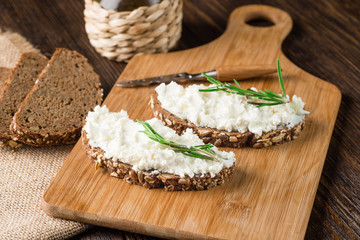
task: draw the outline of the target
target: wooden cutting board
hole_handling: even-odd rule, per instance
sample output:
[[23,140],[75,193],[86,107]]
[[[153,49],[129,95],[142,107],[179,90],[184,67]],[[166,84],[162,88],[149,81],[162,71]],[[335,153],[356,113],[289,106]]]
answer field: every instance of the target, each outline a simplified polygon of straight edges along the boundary
[[[276,8],[260,5],[251,5],[238,8],[231,14],[227,28],[223,35],[214,41],[197,48],[165,54],[139,56],[132,59],[118,80],[122,81],[187,71],[193,73],[215,69],[221,65],[276,64],[276,58],[280,58],[287,94],[301,96],[311,114],[306,118],[306,128],[299,138],[289,143],[263,149],[233,149],[225,148],[221,150],[234,150],[237,159],[235,171],[231,180],[222,186],[205,191],[179,192],[166,192],[162,189],[148,190],[142,187],[128,184],[123,181],[112,177],[104,170],[95,170],[94,164],[86,157],[79,140],[45,193],[42,202],[42,208],[48,215],[150,235],[168,238],[210,239],[214,238],[235,239],[302,239],[305,233],[342,95],[338,88],[303,71],[288,60],[281,51],[281,44],[292,28],[292,20],[286,12]],[[154,92],[154,87],[127,89],[114,87],[104,103],[112,111],[126,110],[132,119],[146,120],[153,117],[152,112],[148,105],[150,94]],[[256,80],[248,80],[241,83],[244,88],[254,86],[259,89],[266,88],[280,92],[276,73]],[[276,25],[269,27],[256,27],[246,24],[247,21],[258,17],[267,19]]]

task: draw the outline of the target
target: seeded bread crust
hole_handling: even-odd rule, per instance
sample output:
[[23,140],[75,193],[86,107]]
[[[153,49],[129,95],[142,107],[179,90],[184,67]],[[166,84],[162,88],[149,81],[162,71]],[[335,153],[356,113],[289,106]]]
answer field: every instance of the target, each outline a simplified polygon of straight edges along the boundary
[[209,173],[203,176],[185,177],[181,177],[177,175],[166,173],[152,174],[151,171],[136,171],[132,169],[132,165],[121,162],[117,162],[115,163],[110,159],[105,158],[103,149],[95,148],[90,145],[85,131],[83,129],[82,134],[82,140],[83,146],[87,155],[95,164],[96,170],[100,167],[105,168],[110,174],[110,176],[123,179],[128,183],[142,186],[149,189],[158,188],[165,188],[166,191],[177,191],[200,190],[206,190],[225,183],[231,176],[233,172],[234,164],[232,167],[223,169],[212,178]]
[[188,128],[190,128],[203,140],[205,144],[211,143],[217,147],[224,147],[241,148],[247,146],[258,148],[266,147],[274,145],[278,145],[292,140],[297,138],[305,127],[305,121],[301,122],[290,128],[283,128],[264,133],[260,136],[250,132],[241,133],[237,132],[227,132],[227,131],[204,127],[199,127],[192,123],[178,117],[161,107],[161,104],[157,97],[157,92],[151,96],[150,103],[152,109],[155,117],[159,118],[163,123],[166,126],[170,127],[180,134]]
[[21,54],[15,66],[8,75],[5,83],[3,89],[0,94],[0,145],[9,145],[12,147],[20,147],[22,144],[12,140],[12,136],[11,132],[9,128],[12,121],[14,115],[27,95],[30,91],[34,84],[38,76],[46,65],[48,61],[48,59],[42,55],[32,52],[26,52]]
[[75,143],[81,134],[82,121],[86,114],[102,101],[102,91],[99,78],[85,57],[75,51],[71,51],[67,49],[57,49],[44,69],[30,92],[25,99],[16,113],[10,126],[13,138],[18,141],[35,146],[39,146],[65,144],[71,144]]

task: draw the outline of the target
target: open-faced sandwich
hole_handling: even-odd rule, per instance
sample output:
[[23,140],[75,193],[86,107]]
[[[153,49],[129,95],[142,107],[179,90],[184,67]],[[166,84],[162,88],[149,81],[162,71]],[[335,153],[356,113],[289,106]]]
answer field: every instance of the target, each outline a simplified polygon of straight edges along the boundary
[[97,168],[104,167],[109,171],[111,176],[123,179],[127,182],[149,188],[164,188],[169,191],[184,190],[204,190],[225,183],[232,173],[235,161],[234,153],[220,151],[211,144],[206,144],[190,129],[185,130],[182,135],[178,135],[174,130],[163,125],[161,121],[156,118],[144,122],[140,121],[136,122],[130,119],[126,111],[114,112],[109,112],[106,106],[97,106],[93,111],[89,112],[82,132],[83,136],[83,145],[87,154],[95,163]]
[[222,146],[238,148],[248,146],[257,148],[280,144],[287,141],[297,138],[303,129],[305,124],[305,115],[309,113],[303,109],[305,104],[300,98],[294,95],[291,100],[285,93],[279,61],[278,64],[278,72],[280,85],[282,90],[282,94],[277,94],[269,90],[259,91],[254,88],[248,89],[242,89],[235,79],[236,85],[221,82],[207,76],[206,77],[213,85],[207,86],[194,84],[185,88],[173,82],[167,85],[161,84],[155,89],[156,93],[152,95],[150,103],[155,116],[159,118],[164,124],[174,129],[179,135],[187,129],[191,129],[206,143],[211,143],[218,147]]

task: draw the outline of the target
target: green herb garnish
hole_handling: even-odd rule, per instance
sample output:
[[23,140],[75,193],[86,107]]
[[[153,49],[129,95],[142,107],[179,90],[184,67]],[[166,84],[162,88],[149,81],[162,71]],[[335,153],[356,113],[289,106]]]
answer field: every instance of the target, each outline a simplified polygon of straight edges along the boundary
[[145,134],[152,140],[158,142],[171,148],[174,152],[178,152],[191,157],[209,160],[217,160],[217,157],[215,153],[211,148],[214,147],[212,144],[199,145],[195,146],[188,146],[179,144],[172,141],[168,141],[154,130],[149,123],[138,120],[137,121],[143,126],[145,130],[143,131],[139,131]]
[[245,89],[241,88],[237,80],[234,79],[235,86],[229,83],[224,83],[217,80],[203,73],[202,75],[206,77],[209,82],[217,86],[210,87],[205,89],[198,90],[201,92],[208,92],[223,91],[228,93],[242,95],[246,97],[251,97],[260,99],[266,102],[261,102],[247,101],[247,103],[253,104],[259,107],[284,104],[290,101],[287,99],[284,87],[283,79],[280,66],[280,62],[278,58],[277,63],[277,69],[279,81],[282,92],[283,95],[277,94],[270,90],[266,89],[264,91],[260,90],[259,92],[249,89]]

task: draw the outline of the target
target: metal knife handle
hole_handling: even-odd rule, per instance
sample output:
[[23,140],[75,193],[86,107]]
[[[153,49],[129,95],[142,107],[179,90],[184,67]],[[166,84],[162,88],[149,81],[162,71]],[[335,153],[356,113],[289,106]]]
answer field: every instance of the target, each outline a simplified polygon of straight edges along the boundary
[[227,66],[222,66],[218,67],[217,72],[217,79],[220,81],[232,81],[233,79],[240,80],[248,79],[250,78],[257,77],[268,74],[277,72],[276,66],[275,68],[274,65],[250,65],[248,66],[244,65],[238,66],[240,65],[225,65]]

